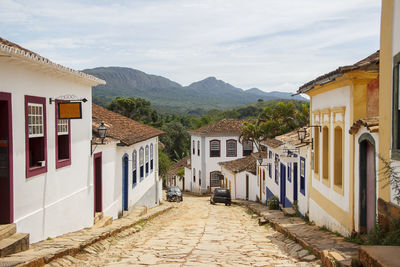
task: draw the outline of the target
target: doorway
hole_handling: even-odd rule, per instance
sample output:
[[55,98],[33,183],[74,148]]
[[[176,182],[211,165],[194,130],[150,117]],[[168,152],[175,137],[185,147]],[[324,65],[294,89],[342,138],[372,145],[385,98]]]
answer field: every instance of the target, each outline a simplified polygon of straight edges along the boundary
[[376,181],[375,158],[375,144],[373,139],[370,135],[362,140],[363,134],[360,138],[359,173],[360,173],[359,180],[360,187],[359,204],[360,209],[359,228],[360,233],[367,233],[374,227],[376,218]]
[[250,175],[246,174],[246,200],[249,200],[249,176]]
[[122,159],[122,201],[122,209],[124,210],[128,210],[128,173],[129,175],[128,166],[129,166],[128,163],[129,162],[127,153],[125,154]]
[[100,152],[95,154],[94,155],[94,203],[94,207],[95,213],[98,212],[102,212],[102,153]]
[[6,224],[13,223],[13,160],[12,137],[12,121],[11,98],[11,93],[4,93],[0,92],[0,224]]
[[297,201],[298,199],[298,163],[296,162],[294,163],[293,164],[293,201]]
[[280,166],[280,204],[285,208],[286,188],[286,167],[285,165],[281,163]]

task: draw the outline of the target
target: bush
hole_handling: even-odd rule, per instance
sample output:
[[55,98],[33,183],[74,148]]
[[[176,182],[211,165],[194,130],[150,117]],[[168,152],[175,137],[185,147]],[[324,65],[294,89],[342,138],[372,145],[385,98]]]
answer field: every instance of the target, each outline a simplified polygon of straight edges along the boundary
[[274,210],[278,210],[279,208],[279,198],[276,196],[271,197],[268,201],[268,205],[269,209]]
[[373,229],[368,233],[367,237],[367,241],[368,245],[381,245],[385,236],[385,232],[380,223],[378,222],[376,222]]
[[391,231],[389,231],[383,241],[383,245],[400,246],[400,219],[396,219],[394,220],[393,220],[390,227]]

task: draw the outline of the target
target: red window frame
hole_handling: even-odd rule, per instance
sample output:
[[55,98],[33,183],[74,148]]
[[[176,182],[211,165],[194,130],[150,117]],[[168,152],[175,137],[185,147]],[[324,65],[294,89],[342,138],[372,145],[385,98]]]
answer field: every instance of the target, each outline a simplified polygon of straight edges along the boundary
[[56,165],[56,169],[71,165],[71,122],[68,118],[68,132],[69,154],[69,158],[67,159],[59,159],[58,157],[59,153],[58,130],[58,103],[62,102],[64,101],[56,101],[55,104],[55,141]]
[[[46,97],[41,97],[25,95],[25,139],[26,149],[25,153],[26,157],[26,178],[29,178],[47,172],[48,168],[47,151],[47,132],[46,101]],[[29,126],[28,119],[28,103],[39,104],[43,104],[43,124],[44,152],[43,150],[44,156],[45,166],[29,167],[29,130],[28,124]]]

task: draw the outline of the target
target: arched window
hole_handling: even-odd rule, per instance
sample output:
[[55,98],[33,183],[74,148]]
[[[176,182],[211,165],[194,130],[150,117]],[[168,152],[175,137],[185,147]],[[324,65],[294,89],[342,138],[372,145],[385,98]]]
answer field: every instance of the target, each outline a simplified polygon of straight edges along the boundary
[[200,141],[197,141],[197,146],[198,156],[200,156]]
[[143,179],[144,175],[144,151],[143,147],[141,147],[139,153],[139,157],[140,173],[140,179]]
[[195,142],[193,139],[192,144],[192,151],[193,153],[191,154],[195,155]]
[[[269,176],[272,180],[272,163],[268,163],[268,170]],[[272,159],[273,155],[271,154],[273,154],[270,150],[269,153],[269,158]]]
[[210,143],[210,157],[220,157],[220,141],[218,140],[211,140]]
[[328,179],[329,177],[329,129],[326,125],[323,129],[322,133],[323,135],[323,148],[322,146],[323,152],[323,160],[322,164],[323,164],[322,174],[322,178],[324,179]]
[[149,172],[149,147],[150,146],[146,145],[145,152],[145,159],[146,167],[145,165],[146,171],[146,176],[148,176]]
[[226,156],[229,157],[237,157],[237,141],[233,139],[231,139],[226,141]]
[[317,175],[319,173],[319,169],[320,151],[320,132],[318,129],[314,129],[314,171]]
[[221,186],[221,182],[220,178],[221,176],[221,172],[217,171],[214,171],[210,173],[210,187],[219,187]]
[[343,139],[342,141],[343,132],[342,128],[338,125],[334,130],[334,184],[340,187],[342,186],[343,176],[342,178],[343,168],[343,159],[342,155],[343,149]]
[[196,180],[196,170],[197,169],[193,168],[193,181],[195,184]]
[[137,182],[137,152],[135,149],[132,154],[132,186],[135,186]]
[[251,153],[253,152],[253,143],[250,141],[244,141],[243,144],[243,156],[247,156],[252,154]]
[[198,178],[199,182],[199,186],[201,186],[201,170],[199,170],[199,174]]
[[154,148],[152,143],[150,146],[150,168],[151,172],[153,172],[154,166]]

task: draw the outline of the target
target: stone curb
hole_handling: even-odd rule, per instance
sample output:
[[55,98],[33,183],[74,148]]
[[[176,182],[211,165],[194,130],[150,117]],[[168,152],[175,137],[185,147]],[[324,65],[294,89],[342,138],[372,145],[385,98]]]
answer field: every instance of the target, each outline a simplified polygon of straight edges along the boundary
[[10,255],[9,257],[0,258],[0,266],[24,266],[31,267],[42,266],[56,259],[67,255],[74,256],[88,246],[117,234],[128,228],[132,227],[143,220],[149,220],[160,215],[174,207],[168,204],[163,204],[162,206],[158,206],[148,211],[145,215],[137,217],[132,214],[122,218],[114,220],[112,224],[104,227],[95,229],[89,228],[84,229],[57,237],[51,240],[46,240],[33,244],[29,250]]
[[[310,251],[317,257],[321,259],[323,265],[328,267],[345,266],[351,266],[351,263],[354,256],[357,257],[357,254],[345,255],[333,247],[326,247],[323,249],[319,248],[311,242],[310,238],[305,238],[301,236],[295,232],[290,230],[287,224],[279,223],[278,219],[275,220],[272,216],[269,216],[261,210],[267,208],[266,206],[258,203],[246,201],[236,201],[231,203],[245,207],[259,216],[264,218],[266,223],[269,223],[274,229],[283,234],[289,237],[293,240],[298,243],[304,248]],[[320,230],[316,227],[309,226],[310,230],[318,234],[322,239],[326,233]],[[352,250],[356,247],[360,247],[349,242],[349,250]],[[332,234],[332,238],[336,240],[341,239],[343,240],[343,237],[337,237]],[[271,211],[274,213],[279,213],[284,214],[280,211]],[[259,205],[261,207],[255,207]],[[305,221],[303,224],[306,225]]]

